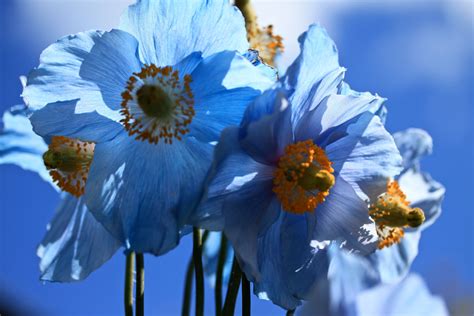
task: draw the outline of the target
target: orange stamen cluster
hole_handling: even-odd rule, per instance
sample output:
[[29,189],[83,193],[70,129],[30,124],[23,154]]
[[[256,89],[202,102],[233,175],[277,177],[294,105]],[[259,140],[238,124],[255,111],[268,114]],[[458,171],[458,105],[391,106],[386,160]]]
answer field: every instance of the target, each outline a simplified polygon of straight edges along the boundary
[[[312,140],[309,140],[288,145],[285,149],[285,153],[280,159],[278,163],[278,167],[274,173],[273,190],[282,204],[284,210],[292,213],[301,214],[313,211],[328,196],[330,187],[334,186],[334,180],[332,163],[327,157],[324,150],[318,146],[314,144]],[[316,180],[317,175],[322,174],[326,176],[325,181],[321,185],[313,187],[304,184],[308,176],[309,171],[317,171],[313,174]],[[311,181],[311,174],[309,178]]]
[[54,182],[63,190],[77,197],[81,196],[84,192],[85,185],[92,160],[95,146],[94,142],[86,142],[62,136],[53,136],[47,152],[43,156],[44,162]]
[[259,51],[259,55],[263,60],[266,63],[273,67],[276,55],[284,51],[284,47],[281,36],[273,34],[273,25],[269,25],[266,27],[261,28],[259,27],[253,28],[252,30],[248,29],[248,38],[250,43],[250,47],[255,50]]
[[[191,90],[190,84],[192,80],[190,75],[185,75],[181,80],[177,70],[173,70],[172,66],[158,67],[152,64],[142,68],[140,72],[133,74],[129,79],[125,90],[122,94],[121,113],[124,117],[121,121],[130,136],[134,135],[137,140],[147,141],[154,144],[158,143],[161,138],[166,143],[171,145],[174,139],[181,140],[183,135],[189,132],[189,126],[195,114],[194,105],[194,96]],[[144,104],[140,104],[138,95],[144,86],[152,87],[147,91],[159,91],[158,99],[163,98],[163,104],[146,104],[146,109]],[[153,111],[152,106],[165,106],[171,109],[168,111]],[[150,115],[150,113],[157,113],[157,115]],[[156,97],[154,95],[150,95],[150,98]]]
[[378,197],[375,203],[372,204],[369,209],[369,214],[377,225],[377,232],[379,236],[379,249],[393,245],[400,242],[404,235],[404,227],[417,227],[421,225],[425,219],[423,212],[420,208],[411,208],[410,203],[406,198],[406,194],[401,190],[397,181],[388,181],[386,192]]

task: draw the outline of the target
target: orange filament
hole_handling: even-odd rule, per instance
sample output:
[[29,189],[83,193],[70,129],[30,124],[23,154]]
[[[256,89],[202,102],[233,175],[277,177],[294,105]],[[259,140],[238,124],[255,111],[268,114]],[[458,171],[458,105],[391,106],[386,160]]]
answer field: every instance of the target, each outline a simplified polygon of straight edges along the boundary
[[68,192],[77,197],[81,196],[84,192],[85,185],[90,167],[93,157],[95,145],[93,142],[86,142],[75,139],[62,136],[53,136],[47,151],[43,154],[43,158],[45,165],[49,172],[54,182],[64,191]]
[[269,25],[266,27],[261,28],[257,26],[256,28],[248,29],[248,38],[250,43],[250,47],[258,51],[260,56],[265,63],[272,66],[274,65],[276,55],[284,51],[284,47],[281,36],[273,34],[273,25]]
[[369,214],[377,225],[377,230],[379,237],[379,249],[393,245],[400,242],[404,234],[404,227],[417,227],[421,225],[425,219],[423,211],[419,208],[410,208],[410,202],[406,200],[406,196],[400,188],[397,181],[388,181],[387,186],[387,191],[378,197],[375,203],[372,204],[369,209]]
[[190,84],[192,80],[190,75],[186,75],[180,79],[179,73],[170,66],[162,67],[157,67],[153,64],[143,66],[140,72],[133,74],[129,79],[125,90],[122,94],[121,113],[124,117],[121,121],[130,136],[135,135],[135,139],[143,141],[147,140],[149,143],[156,144],[162,139],[168,144],[172,144],[174,139],[181,140],[183,135],[187,134],[190,131],[188,127],[195,115],[193,94],[190,87]]
[[333,174],[332,162],[327,157],[324,150],[318,146],[314,144],[312,140],[309,140],[288,145],[285,149],[285,154],[280,159],[278,163],[278,167],[274,173],[273,190],[282,204],[283,209],[291,213],[302,214],[306,212],[312,212],[328,196],[330,188],[334,185],[335,181]]

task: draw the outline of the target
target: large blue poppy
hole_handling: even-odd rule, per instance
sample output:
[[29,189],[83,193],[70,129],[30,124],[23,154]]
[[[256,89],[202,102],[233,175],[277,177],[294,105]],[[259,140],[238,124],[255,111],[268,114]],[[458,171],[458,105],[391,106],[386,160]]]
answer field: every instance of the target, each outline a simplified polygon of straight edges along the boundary
[[225,129],[215,150],[214,163],[208,178],[206,194],[193,220],[199,225],[210,230],[223,230],[233,246],[241,267],[249,280],[255,283],[255,292],[262,298],[266,298],[287,309],[292,309],[306,297],[318,276],[326,275],[328,264],[324,249],[333,241],[337,241],[340,247],[364,254],[374,252],[378,241],[374,224],[368,213],[368,199],[383,192],[387,180],[401,171],[401,158],[391,135],[385,130],[379,115],[384,99],[372,94],[351,92],[342,81],[345,70],[339,66],[336,47],[323,28],[313,24],[300,38],[301,53],[277,86],[267,91],[247,108],[240,126]]
[[[48,226],[46,234],[38,248],[37,253],[40,258],[40,279],[46,281],[69,282],[81,280],[98,268],[116,252],[121,245],[120,241],[111,236],[107,231],[94,217],[88,210],[81,198],[77,198],[68,193],[61,193],[62,200],[52,220]],[[55,189],[59,191],[58,187],[54,184],[50,175],[44,164],[42,155],[47,151],[48,146],[42,138],[34,133],[30,122],[27,116],[27,111],[24,106],[17,106],[4,113],[3,118],[4,127],[0,132],[0,164],[14,164],[23,168],[37,173]]]
[[70,155],[71,148],[78,146],[82,148],[79,165],[88,164],[86,169],[76,170],[73,174],[58,170],[57,181],[63,188],[80,197],[97,219],[130,250],[160,255],[174,248],[179,241],[180,233],[201,194],[203,180],[210,165],[214,143],[225,126],[238,123],[247,104],[272,84],[274,74],[254,65],[243,55],[248,47],[243,17],[237,9],[224,0],[199,1],[143,0],[131,6],[124,14],[119,28],[108,32],[91,31],[65,37],[50,46],[42,53],[39,66],[29,73],[22,97],[33,112],[31,119],[35,132],[47,139],[60,136],[77,143],[58,144],[59,152],[50,154],[50,168],[60,169],[58,155]]

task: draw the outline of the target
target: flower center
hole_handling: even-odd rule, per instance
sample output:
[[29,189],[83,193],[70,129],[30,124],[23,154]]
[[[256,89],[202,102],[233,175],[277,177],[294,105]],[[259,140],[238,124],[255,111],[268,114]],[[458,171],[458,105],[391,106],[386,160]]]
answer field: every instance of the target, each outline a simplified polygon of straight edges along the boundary
[[334,171],[331,166],[332,164],[327,157],[324,150],[318,146],[314,144],[312,140],[309,140],[288,145],[285,149],[285,154],[280,159],[274,175],[273,185],[273,190],[282,204],[283,209],[291,213],[301,214],[313,211],[319,204],[323,202],[328,195],[330,190],[335,183]]
[[43,155],[43,161],[53,180],[61,189],[78,197],[84,193],[85,184],[94,153],[95,144],[91,142],[84,142],[79,140],[61,136],[53,136],[47,151]]
[[404,234],[404,227],[410,227],[414,228],[418,227],[424,222],[425,218],[423,210],[419,208],[410,208],[410,202],[406,200],[406,196],[401,190],[397,181],[389,181],[387,184],[387,191],[378,197],[375,203],[370,206],[369,211],[370,215],[377,225],[377,231],[380,238],[379,245],[380,249],[399,242]]
[[134,73],[129,79],[127,83],[126,89],[122,94],[121,113],[124,117],[121,121],[131,137],[133,134],[137,140],[147,141],[156,145],[162,138],[166,144],[172,144],[174,139],[181,140],[183,135],[189,132],[188,126],[191,122],[195,114],[193,94],[190,87],[191,77],[187,75],[180,79],[178,71],[169,66],[165,67],[157,67],[152,64],[143,67],[139,73]]

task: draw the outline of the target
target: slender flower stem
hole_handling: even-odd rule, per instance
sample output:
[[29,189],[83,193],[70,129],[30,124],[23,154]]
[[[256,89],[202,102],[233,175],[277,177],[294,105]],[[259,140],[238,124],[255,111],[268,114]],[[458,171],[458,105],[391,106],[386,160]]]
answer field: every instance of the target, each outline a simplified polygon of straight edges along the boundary
[[287,310],[286,316],[294,316],[295,310],[296,309],[291,309],[293,310]]
[[231,274],[228,287],[225,301],[223,311],[223,316],[233,316],[234,314],[236,300],[239,290],[242,273],[236,257],[234,255]]
[[135,255],[133,251],[127,254],[126,259],[125,279],[124,288],[124,310],[126,316],[133,316],[133,289],[134,259]]
[[227,256],[227,240],[224,234],[222,232],[221,236],[219,253],[216,273],[215,294],[215,306],[216,316],[222,316],[222,293],[223,277],[223,273]]
[[144,259],[144,255],[141,253],[137,253],[136,256],[136,290],[135,288],[136,294],[136,316],[144,316],[144,292],[145,280]]
[[194,269],[193,258],[192,256],[188,263],[186,272],[185,283],[185,284],[182,307],[182,311],[181,315],[184,316],[190,316],[191,298],[193,283],[193,279]]
[[251,300],[250,283],[246,277],[244,273],[242,273],[242,316],[250,316],[251,314]]
[[201,233],[198,228],[193,228],[193,258],[195,270],[196,288],[195,316],[203,316],[204,312],[204,281],[202,261],[202,248]]
[[[190,316],[191,298],[193,283],[194,265],[193,256],[191,256],[188,263],[186,271],[185,282],[184,292],[183,296],[182,311],[181,315],[184,316]],[[209,233],[209,231],[205,231],[202,237],[202,245],[204,245],[208,237]]]

